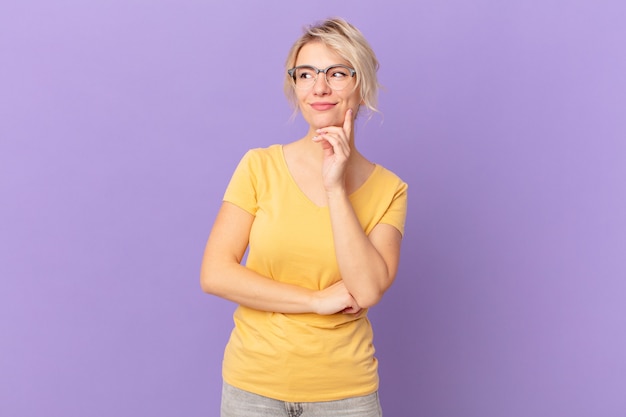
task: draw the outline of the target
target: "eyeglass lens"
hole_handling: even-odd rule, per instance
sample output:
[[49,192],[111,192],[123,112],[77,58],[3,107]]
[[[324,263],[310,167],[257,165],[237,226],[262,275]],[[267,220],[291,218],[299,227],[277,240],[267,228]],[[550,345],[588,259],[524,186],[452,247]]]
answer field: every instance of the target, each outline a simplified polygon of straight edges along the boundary
[[[350,72],[347,68],[340,66],[328,68],[325,74],[326,80],[329,86],[336,90],[344,89],[350,82],[352,78]],[[310,88],[315,84],[318,74],[316,68],[309,66],[303,66],[295,69],[294,76],[294,81],[297,88]]]

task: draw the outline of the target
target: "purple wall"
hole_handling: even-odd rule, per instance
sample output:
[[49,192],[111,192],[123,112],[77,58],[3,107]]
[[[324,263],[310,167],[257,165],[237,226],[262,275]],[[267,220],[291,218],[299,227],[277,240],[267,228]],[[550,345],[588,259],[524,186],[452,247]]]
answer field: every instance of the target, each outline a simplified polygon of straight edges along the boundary
[[289,124],[290,111],[281,93],[283,59],[304,23],[339,14],[361,27],[380,57],[384,124],[378,116],[356,131],[363,153],[399,173],[410,185],[410,208],[400,276],[381,304],[372,310],[381,369],[383,405],[388,416],[516,416],[623,417],[626,412],[626,108],[625,2],[619,1],[503,1],[428,0],[419,2],[346,0],[307,7],[294,1],[63,1],[23,0],[0,4],[0,415],[9,417],[218,416],[221,354],[230,329],[233,305],[202,293],[197,279],[205,239],[231,173],[245,149],[296,139],[304,132],[301,119]]

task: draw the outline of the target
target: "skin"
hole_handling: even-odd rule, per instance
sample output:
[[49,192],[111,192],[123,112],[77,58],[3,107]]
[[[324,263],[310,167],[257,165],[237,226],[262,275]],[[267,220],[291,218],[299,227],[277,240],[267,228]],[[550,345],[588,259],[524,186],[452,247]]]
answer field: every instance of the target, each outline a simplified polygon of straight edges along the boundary
[[[201,269],[201,284],[204,291],[254,309],[281,313],[360,314],[362,309],[375,305],[393,282],[398,268],[401,238],[400,232],[390,225],[378,224],[367,236],[363,231],[348,197],[372,174],[374,166],[358,152],[354,145],[354,118],[362,101],[359,91],[354,89],[354,83],[337,92],[329,87],[321,73],[312,88],[305,90],[296,89],[298,107],[309,126],[306,137],[282,147],[291,174],[302,191],[315,204],[328,207],[330,215],[337,259],[342,280],[323,290],[317,291],[275,281],[262,276],[240,264],[245,251],[254,217],[242,209],[228,202],[222,204],[207,243]],[[301,48],[295,65],[312,65],[320,69],[336,64],[350,65],[334,51],[320,42],[311,42]]]

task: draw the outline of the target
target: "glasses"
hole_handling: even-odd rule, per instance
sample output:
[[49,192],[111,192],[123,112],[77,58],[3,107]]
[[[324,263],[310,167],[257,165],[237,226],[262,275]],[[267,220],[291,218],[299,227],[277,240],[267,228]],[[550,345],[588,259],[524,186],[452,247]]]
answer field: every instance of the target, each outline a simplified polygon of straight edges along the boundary
[[356,74],[355,70],[345,65],[337,64],[324,69],[319,69],[313,66],[307,65],[298,66],[288,70],[287,72],[292,79],[296,88],[301,89],[309,89],[315,85],[319,72],[324,73],[328,86],[334,90],[340,90],[345,88]]

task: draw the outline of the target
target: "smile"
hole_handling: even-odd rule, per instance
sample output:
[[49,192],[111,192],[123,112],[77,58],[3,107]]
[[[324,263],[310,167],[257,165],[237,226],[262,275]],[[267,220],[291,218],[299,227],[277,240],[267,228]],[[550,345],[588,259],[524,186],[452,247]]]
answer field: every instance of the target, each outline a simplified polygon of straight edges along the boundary
[[332,108],[336,105],[335,103],[323,102],[320,102],[316,103],[311,103],[311,105],[310,106],[314,109],[319,111],[323,111],[328,110]]

